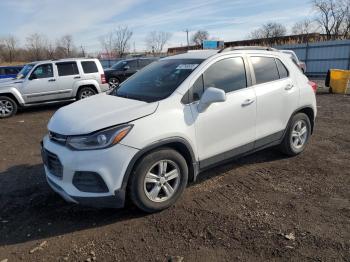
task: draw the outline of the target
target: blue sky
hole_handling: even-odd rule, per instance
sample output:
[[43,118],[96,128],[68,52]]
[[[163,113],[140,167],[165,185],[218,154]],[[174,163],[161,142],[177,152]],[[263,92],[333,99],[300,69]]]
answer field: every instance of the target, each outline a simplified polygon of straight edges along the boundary
[[156,30],[169,32],[173,35],[167,46],[177,46],[186,44],[186,34],[182,31],[187,28],[193,32],[199,29],[204,29],[209,31],[211,37],[226,41],[239,40],[245,39],[249,33],[263,23],[271,21],[283,23],[289,28],[297,21],[312,15],[311,1],[299,0],[288,1],[276,0],[228,0],[224,1],[218,0],[132,0],[0,0],[0,37],[12,34],[18,37],[24,46],[26,36],[34,32],[46,35],[49,39],[54,40],[65,34],[73,34],[74,41],[77,46],[83,45],[89,53],[100,50],[99,37],[119,25],[128,25],[134,32],[131,43],[135,43],[136,49],[141,50],[145,49],[144,40],[148,32]]

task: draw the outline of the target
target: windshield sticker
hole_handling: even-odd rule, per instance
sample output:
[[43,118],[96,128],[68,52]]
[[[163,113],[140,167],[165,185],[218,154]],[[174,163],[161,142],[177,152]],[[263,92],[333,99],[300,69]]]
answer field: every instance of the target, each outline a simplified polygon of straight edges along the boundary
[[182,64],[178,65],[176,69],[183,70],[193,70],[200,64]]

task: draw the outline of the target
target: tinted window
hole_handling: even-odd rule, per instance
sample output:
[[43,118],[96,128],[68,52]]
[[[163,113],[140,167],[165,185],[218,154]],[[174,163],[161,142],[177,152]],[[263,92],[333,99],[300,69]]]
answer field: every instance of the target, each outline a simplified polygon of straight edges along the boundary
[[211,87],[215,87],[223,90],[227,93],[233,91],[246,87],[246,77],[243,59],[239,57],[231,58],[219,61],[212,65],[204,74],[204,87],[206,88]]
[[121,97],[126,97],[132,99],[140,100],[148,102],[158,101],[167,97],[173,93],[176,89],[197,67],[203,60],[199,59],[166,59],[153,63],[124,82],[120,85],[119,89],[115,90],[112,94]]
[[83,61],[85,62],[81,62],[81,63],[84,73],[97,73],[98,71],[98,69],[95,62],[93,61]]
[[36,67],[32,73],[30,78],[33,79],[37,79],[53,77],[53,73],[52,64],[44,64]]
[[256,82],[256,84],[259,84],[279,79],[279,76],[277,68],[275,61],[275,59],[271,57],[251,57],[251,59],[253,66],[255,74]]
[[19,71],[15,68],[6,68],[5,70],[5,74],[14,75],[16,75],[18,72]]
[[129,69],[136,69],[138,67],[137,62],[137,60],[130,60],[132,61],[127,61],[127,65],[131,68]]
[[276,59],[277,66],[279,74],[280,79],[281,78],[285,78],[288,77],[289,74],[288,71],[282,62],[278,59]]
[[79,74],[79,73],[76,62],[65,62],[63,63],[56,63],[58,71],[58,75],[60,76],[75,75]]
[[141,68],[146,66],[154,61],[155,60],[145,59],[140,59],[139,62],[139,67],[141,67]]

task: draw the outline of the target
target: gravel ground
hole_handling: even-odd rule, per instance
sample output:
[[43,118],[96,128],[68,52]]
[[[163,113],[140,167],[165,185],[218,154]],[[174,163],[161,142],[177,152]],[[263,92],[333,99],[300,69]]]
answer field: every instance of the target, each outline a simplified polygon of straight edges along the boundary
[[269,149],[212,169],[202,174],[197,182],[189,186],[178,203],[169,209],[157,214],[147,215],[130,206],[120,210],[98,210],[74,205],[65,202],[49,188],[45,181],[40,155],[39,143],[46,131],[46,124],[58,106],[44,107],[27,110],[10,119],[0,121],[0,261],[6,259],[10,262],[19,260],[30,261],[176,261],[250,261],[283,260],[306,261],[350,261],[350,96],[330,95],[321,87],[317,97],[319,110],[314,134],[305,152],[297,157],[287,158],[274,149]]

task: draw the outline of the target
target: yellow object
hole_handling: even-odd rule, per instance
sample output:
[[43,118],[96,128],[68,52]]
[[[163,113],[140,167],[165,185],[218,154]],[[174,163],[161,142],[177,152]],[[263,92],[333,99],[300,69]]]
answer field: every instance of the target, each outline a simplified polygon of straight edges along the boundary
[[350,70],[345,70],[331,69],[330,72],[330,87],[332,88],[332,92],[335,93],[342,94],[346,94],[347,92],[349,82],[350,78]]

